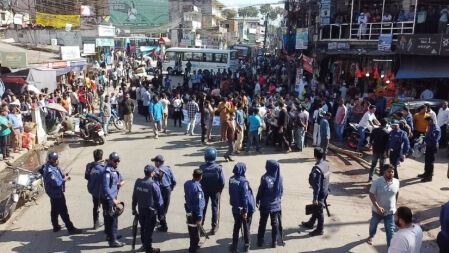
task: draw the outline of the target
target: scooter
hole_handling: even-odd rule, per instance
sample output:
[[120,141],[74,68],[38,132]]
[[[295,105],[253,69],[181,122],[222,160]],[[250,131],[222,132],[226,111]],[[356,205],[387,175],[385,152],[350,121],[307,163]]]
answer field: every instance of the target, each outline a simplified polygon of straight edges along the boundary
[[92,141],[99,145],[103,145],[106,141],[102,127],[101,123],[95,115],[86,114],[86,116],[82,115],[79,116],[79,130],[78,135],[83,139],[88,141]]
[[17,167],[17,168],[8,167],[9,169],[13,169],[16,175],[15,179],[11,182],[9,184],[11,192],[4,200],[0,201],[0,223],[6,222],[17,207],[20,199],[25,203],[33,201],[36,201],[40,194],[44,192],[44,188],[42,176],[38,171],[32,171]]
[[[349,123],[348,127],[344,130],[346,133],[350,133],[347,136],[347,143],[349,147],[353,149],[357,149],[358,144],[360,136],[359,132],[358,131],[358,124],[356,123]],[[365,139],[362,145],[362,147],[364,147],[368,148],[370,140],[371,132],[373,128],[366,128],[365,131]]]

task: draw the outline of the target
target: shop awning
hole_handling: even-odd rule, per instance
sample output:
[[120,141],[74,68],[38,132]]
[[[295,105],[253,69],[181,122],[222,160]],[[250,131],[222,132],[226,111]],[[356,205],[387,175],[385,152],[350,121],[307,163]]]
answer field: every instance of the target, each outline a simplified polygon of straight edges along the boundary
[[449,57],[429,56],[415,56],[411,57],[403,57],[401,60],[401,64],[398,71],[396,75],[396,79],[420,79],[443,78],[449,78]]

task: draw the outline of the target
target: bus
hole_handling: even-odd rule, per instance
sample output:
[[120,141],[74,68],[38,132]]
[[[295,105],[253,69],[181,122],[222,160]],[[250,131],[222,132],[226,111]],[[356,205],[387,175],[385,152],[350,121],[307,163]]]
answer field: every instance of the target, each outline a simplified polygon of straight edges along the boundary
[[230,46],[230,49],[237,50],[237,55],[238,59],[247,60],[256,55],[256,50],[255,46],[248,45],[244,44],[236,44],[238,45],[234,45]]
[[190,61],[192,66],[191,68],[191,72],[200,70],[214,70],[214,72],[226,70],[230,69],[233,73],[237,70],[238,66],[237,51],[235,50],[204,49],[196,48],[167,48],[165,54],[164,61],[162,67],[164,71],[171,73],[175,70],[175,66],[181,62],[181,70],[184,71],[186,67],[187,62]]

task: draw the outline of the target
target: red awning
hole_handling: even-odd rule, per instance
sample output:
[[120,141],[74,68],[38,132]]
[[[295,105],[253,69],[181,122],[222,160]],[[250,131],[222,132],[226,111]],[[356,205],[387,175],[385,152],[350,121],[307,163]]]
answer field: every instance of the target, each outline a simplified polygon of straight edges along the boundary
[[22,78],[16,77],[2,77],[3,82],[8,83],[24,84],[28,84],[27,81]]

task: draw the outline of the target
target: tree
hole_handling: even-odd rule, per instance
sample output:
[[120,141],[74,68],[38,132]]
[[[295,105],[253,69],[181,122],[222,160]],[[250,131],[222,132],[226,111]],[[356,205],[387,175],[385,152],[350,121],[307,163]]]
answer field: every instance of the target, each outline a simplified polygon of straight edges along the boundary
[[257,17],[259,12],[259,11],[256,7],[252,6],[247,6],[249,7],[246,7],[238,9],[238,13],[240,17]]
[[236,10],[232,9],[224,9],[222,12],[222,13],[227,19],[231,19],[235,18],[237,14]]
[[268,20],[276,20],[278,17],[280,14],[281,16],[284,11],[284,9],[280,7],[273,8],[270,4],[265,4],[260,6],[260,12],[263,16],[267,17]]

